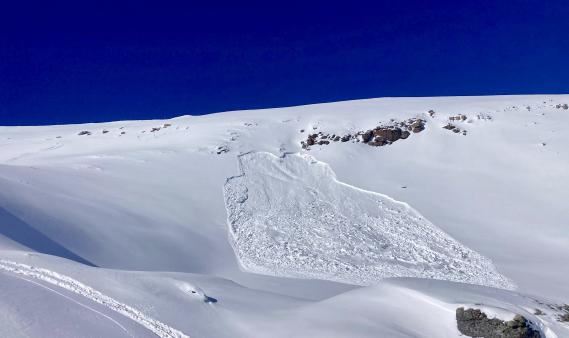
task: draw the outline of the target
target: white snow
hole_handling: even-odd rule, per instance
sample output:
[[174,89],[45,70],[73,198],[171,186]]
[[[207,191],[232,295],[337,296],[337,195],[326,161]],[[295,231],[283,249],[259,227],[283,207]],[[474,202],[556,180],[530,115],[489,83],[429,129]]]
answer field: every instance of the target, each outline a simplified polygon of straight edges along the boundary
[[[65,337],[88,336],[151,336],[154,330],[201,337],[459,337],[454,316],[457,306],[470,305],[520,314],[537,325],[546,337],[569,337],[569,327],[557,319],[563,312],[559,305],[569,303],[569,238],[567,205],[569,181],[569,111],[556,106],[569,102],[569,95],[413,98],[386,98],[274,109],[222,113],[196,117],[185,116],[165,121],[126,121],[98,124],[34,127],[0,127],[0,256],[3,268],[0,274],[0,336]],[[426,119],[426,130],[388,146],[372,147],[356,142],[337,142],[304,150],[299,144],[311,133],[351,133],[415,117]],[[460,113],[468,119],[451,122],[467,132],[466,136],[441,128]],[[516,284],[516,292],[503,290]],[[77,135],[85,129],[92,135]],[[545,314],[534,315],[537,308]]]
[[[188,338],[190,337],[177,330],[172,328],[161,322],[146,316],[140,311],[128,305],[121,303],[78,281],[71,278],[43,268],[38,268],[24,264],[8,261],[0,258],[0,270],[11,272],[16,274],[41,280],[81,295],[91,300],[101,304],[134,320],[147,328],[162,338]],[[120,327],[126,331],[124,327]]]
[[505,288],[513,288],[512,283],[498,273],[490,261],[460,244],[443,232],[406,204],[377,193],[365,191],[337,181],[331,168],[309,155],[288,154],[280,158],[267,152],[243,154],[239,158],[242,174],[229,179],[224,187],[230,228],[237,257],[245,268],[253,272],[281,276],[326,279],[360,285],[369,285],[387,277],[420,277],[449,280]]

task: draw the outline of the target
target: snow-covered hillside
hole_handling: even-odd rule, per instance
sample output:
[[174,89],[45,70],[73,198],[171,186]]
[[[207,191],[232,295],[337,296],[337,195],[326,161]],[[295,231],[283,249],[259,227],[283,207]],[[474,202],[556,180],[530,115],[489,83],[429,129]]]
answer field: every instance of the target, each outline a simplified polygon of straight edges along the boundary
[[521,314],[545,337],[569,337],[569,305],[569,227],[569,149],[569,95],[421,98],[387,98],[274,109],[222,113],[196,117],[186,116],[164,121],[136,121],[44,127],[0,127],[0,331],[0,336],[237,337],[458,337],[455,309],[468,306],[503,316]]
[[242,175],[230,178],[226,185],[226,194],[229,220],[237,255],[246,270],[274,275],[335,280],[358,285],[374,284],[383,278],[408,276],[450,280],[511,289],[515,287],[497,272],[490,262],[450,238],[405,204],[393,200],[385,196],[361,190],[336,181],[333,172],[328,166],[308,155],[301,156],[290,154],[280,157],[265,152],[246,153],[239,157]]

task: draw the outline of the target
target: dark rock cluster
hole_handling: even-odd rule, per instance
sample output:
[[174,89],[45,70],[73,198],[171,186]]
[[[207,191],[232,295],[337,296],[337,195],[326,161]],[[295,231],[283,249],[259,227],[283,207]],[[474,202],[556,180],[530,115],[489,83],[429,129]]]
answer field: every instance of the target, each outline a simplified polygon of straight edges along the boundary
[[451,131],[458,134],[462,132],[463,136],[464,135],[468,134],[466,130],[462,130],[458,127],[457,126],[450,123],[446,124],[448,125],[443,126],[443,128]]
[[498,319],[489,319],[486,314],[478,309],[465,309],[461,307],[456,310],[457,329],[464,335],[471,337],[494,338],[541,338],[540,332],[532,328],[529,321],[521,315],[516,315],[514,319],[510,321],[505,321]]
[[415,119],[411,119],[400,123],[400,126],[405,127],[414,133],[418,133],[424,130],[425,128],[425,123],[426,121],[422,119],[417,118]]
[[77,134],[80,136],[87,135],[91,135],[91,132],[89,131],[81,131]]
[[477,114],[477,119],[480,120],[486,120],[490,121],[493,120],[492,116],[487,114]]
[[353,134],[338,135],[334,134],[325,134],[321,132],[309,134],[306,140],[301,142],[302,148],[307,149],[315,145],[327,145],[333,142],[361,142],[373,146],[382,146],[391,144],[399,140],[406,139],[410,136],[411,132],[418,133],[425,129],[425,120],[418,118],[414,118],[398,123],[392,120],[392,124],[383,126],[377,126],[376,128],[357,132]]
[[229,152],[229,148],[227,146],[223,145],[222,146],[218,146],[216,150],[216,153],[219,155],[223,153],[225,153]]
[[[165,129],[170,127],[173,125],[169,123],[165,123],[160,127],[153,127],[150,129],[150,133],[151,131],[152,133],[160,131],[161,129]],[[143,130],[142,132],[144,132]]]
[[451,121],[463,121],[467,120],[467,116],[463,114],[459,114],[455,116],[450,116],[449,119]]
[[[368,145],[375,146],[381,146],[390,144],[397,141],[401,139],[406,139],[410,136],[410,132],[408,130],[404,130],[399,127],[379,127],[371,131],[372,135],[371,139],[368,141]],[[415,132],[419,132],[425,128],[422,125],[422,129]]]
[[565,103],[566,104],[558,104],[555,106],[557,109],[561,109],[568,110],[569,108],[569,104]]
[[[460,128],[453,123],[450,122],[443,126],[443,128],[451,131],[457,134],[462,133],[462,135],[466,135],[467,131]],[[462,122],[466,121],[469,118],[465,115],[463,114],[459,114],[457,115],[448,117],[449,121],[453,121]],[[478,118],[480,119],[480,115]]]
[[[331,143],[329,142],[337,142],[342,140],[345,138],[334,134],[330,135],[331,134],[324,134],[320,132],[318,133],[309,134],[306,141],[302,141],[301,143],[303,147],[307,149],[309,147],[313,145],[326,145]],[[345,136],[348,137],[350,136]]]

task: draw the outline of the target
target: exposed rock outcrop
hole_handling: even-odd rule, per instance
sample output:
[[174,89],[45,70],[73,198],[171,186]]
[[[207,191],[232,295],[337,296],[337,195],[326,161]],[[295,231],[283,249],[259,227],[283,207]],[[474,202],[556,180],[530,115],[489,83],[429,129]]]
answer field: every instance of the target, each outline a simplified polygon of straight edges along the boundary
[[494,338],[541,338],[540,332],[532,328],[529,321],[521,315],[516,315],[512,321],[504,321],[496,318],[490,319],[485,313],[478,309],[465,309],[461,307],[456,310],[456,317],[458,330],[464,335],[471,337]]
[[420,119],[416,119],[410,126],[410,128],[413,133],[418,133],[424,130],[425,128],[425,121]]
[[462,130],[458,127],[450,123],[446,124],[448,125],[443,126],[443,128],[451,131],[458,134],[462,132],[463,136],[464,135],[468,134],[466,130]]
[[362,134],[362,142],[367,143],[372,140],[373,135],[373,131],[372,130],[368,130]]
[[229,152],[229,148],[225,145],[221,145],[223,146],[219,146],[216,148],[216,152],[218,155]]
[[419,118],[413,118],[402,122],[397,122],[393,119],[387,124],[378,126],[373,129],[358,132],[351,134],[342,135],[332,134],[326,134],[321,132],[308,135],[307,139],[301,142],[303,149],[310,149],[311,146],[318,145],[327,145],[333,142],[361,142],[373,146],[382,146],[391,144],[397,141],[406,139],[410,136],[411,132],[418,133],[424,130],[426,121]]

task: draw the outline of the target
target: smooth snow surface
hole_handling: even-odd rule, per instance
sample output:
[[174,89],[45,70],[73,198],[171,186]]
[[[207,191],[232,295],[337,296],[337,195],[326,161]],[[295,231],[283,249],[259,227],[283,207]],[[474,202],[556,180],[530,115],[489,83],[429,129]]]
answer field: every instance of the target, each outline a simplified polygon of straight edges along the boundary
[[362,190],[337,181],[331,167],[309,155],[286,154],[282,157],[263,152],[243,154],[239,158],[242,174],[229,179],[225,186],[226,205],[233,244],[241,264],[249,271],[279,276],[328,279],[341,282],[362,285],[373,284],[386,277],[418,277],[448,280],[504,288],[513,288],[512,283],[498,273],[490,261],[451,238],[406,204],[394,200],[384,195]]
[[[33,267],[28,265],[0,259],[0,270],[6,271],[44,281],[81,295],[89,299],[101,304],[134,320],[147,328],[160,338],[189,338],[189,336],[154,319],[145,316],[142,312],[127,305],[121,303],[74,279],[46,269]],[[126,332],[124,327],[120,327]]]

